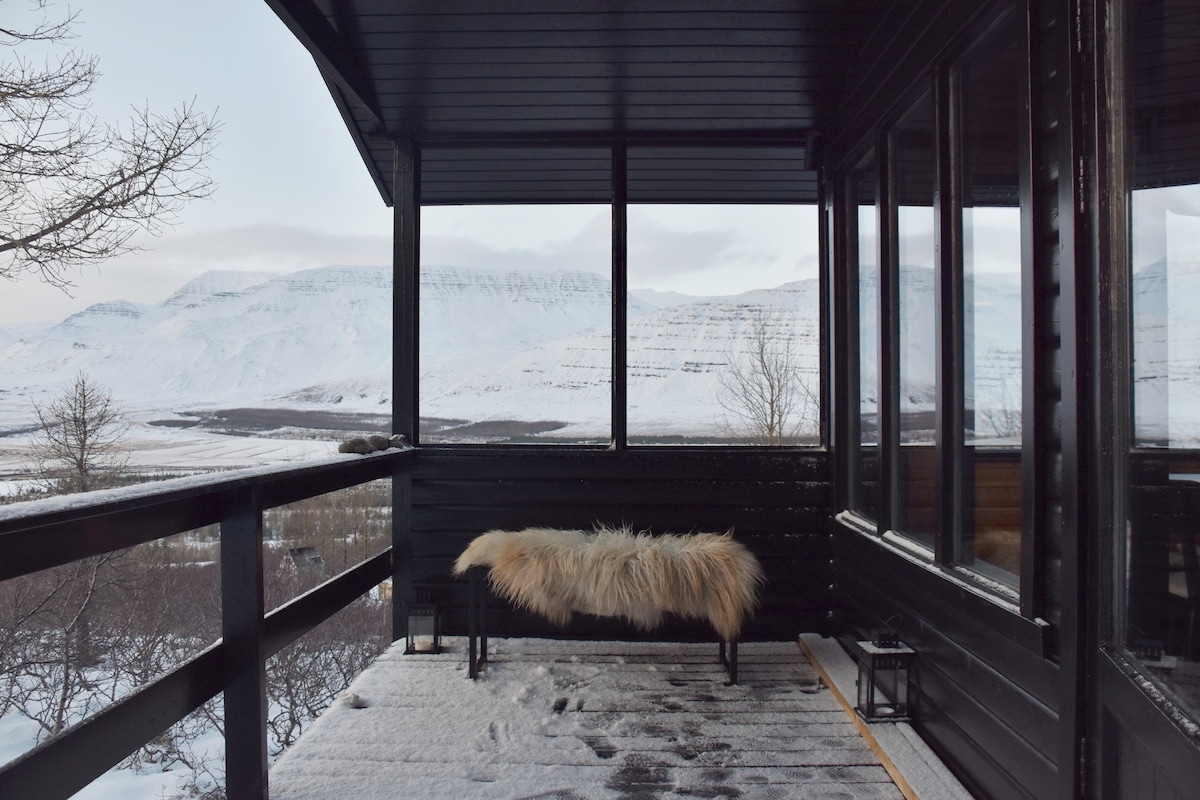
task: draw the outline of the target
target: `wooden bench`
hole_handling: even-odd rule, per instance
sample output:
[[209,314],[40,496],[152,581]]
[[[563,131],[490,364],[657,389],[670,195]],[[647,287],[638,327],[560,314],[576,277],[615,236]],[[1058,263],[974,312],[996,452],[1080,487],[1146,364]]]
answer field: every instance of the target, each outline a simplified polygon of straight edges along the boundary
[[719,658],[733,683],[737,683],[737,642],[744,619],[757,605],[758,591],[765,578],[760,565],[746,547],[726,534],[703,533],[653,536],[624,529],[601,528],[594,532],[532,528],[519,531],[490,531],[475,538],[455,563],[454,574],[469,576],[469,675],[474,679],[487,660],[486,608],[489,586],[514,605],[544,617],[560,626],[566,626],[575,612],[624,618],[645,631],[659,627],[667,613],[708,620],[719,636]]

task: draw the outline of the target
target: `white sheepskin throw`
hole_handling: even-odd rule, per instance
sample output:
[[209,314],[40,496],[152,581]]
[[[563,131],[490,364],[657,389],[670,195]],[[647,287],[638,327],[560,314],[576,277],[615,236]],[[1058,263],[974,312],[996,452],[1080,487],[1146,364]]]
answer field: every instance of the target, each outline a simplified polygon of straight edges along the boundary
[[732,532],[653,536],[624,529],[599,528],[596,532],[531,528],[519,531],[492,530],[475,538],[455,562],[454,573],[460,576],[473,566],[488,566],[490,583],[496,592],[515,605],[565,627],[574,612],[624,618],[645,631],[660,625],[664,613],[708,620],[724,641],[736,641],[745,617],[754,609],[764,576],[760,564],[745,546],[733,540]]

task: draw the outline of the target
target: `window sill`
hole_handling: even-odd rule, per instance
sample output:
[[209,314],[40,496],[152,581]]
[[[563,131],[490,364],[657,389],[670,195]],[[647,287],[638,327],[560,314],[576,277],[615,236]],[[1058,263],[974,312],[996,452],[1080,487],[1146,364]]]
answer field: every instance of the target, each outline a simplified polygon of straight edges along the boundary
[[868,557],[867,547],[882,552],[896,564],[893,571],[898,581],[918,587],[943,607],[962,609],[978,622],[991,628],[1040,657],[1047,658],[1052,648],[1052,628],[1048,622],[1040,618],[1029,618],[1021,615],[1018,596],[1011,588],[972,571],[959,567],[934,564],[928,548],[892,532],[879,533],[873,523],[852,512],[844,511],[835,516],[835,527],[845,532],[841,540],[849,546],[840,548],[848,560]]

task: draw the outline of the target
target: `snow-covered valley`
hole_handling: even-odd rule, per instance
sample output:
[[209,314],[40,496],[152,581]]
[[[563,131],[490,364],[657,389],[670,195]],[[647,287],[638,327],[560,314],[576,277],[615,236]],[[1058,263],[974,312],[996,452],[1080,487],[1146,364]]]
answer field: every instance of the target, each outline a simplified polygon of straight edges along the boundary
[[[282,275],[236,272],[207,272],[156,306],[119,301],[100,303],[57,323],[0,325],[0,471],[17,472],[23,443],[35,426],[34,403],[45,403],[81,372],[112,392],[132,425],[135,463],[152,468],[210,468],[306,458],[335,450],[339,431],[390,429],[392,378],[392,294],[389,267],[327,267]],[[604,276],[578,271],[494,271],[456,267],[423,269],[421,285],[421,412],[431,436],[448,429],[495,430],[509,423],[573,440],[606,439],[611,388],[611,284]],[[753,316],[768,307],[774,324],[794,335],[798,359],[815,382],[819,348],[816,280],[725,298],[672,297],[667,306],[629,297],[630,428],[707,436],[717,428],[717,377]],[[277,411],[278,426],[246,425],[247,409]]]
[[[301,460],[332,452],[348,432],[387,432],[391,426],[393,305],[390,267],[334,266],[283,274],[213,271],[190,281],[162,303],[102,302],[59,322],[0,326],[0,475],[19,474],[25,445],[35,425],[33,403],[44,403],[81,372],[110,390],[131,423],[135,465],[166,471],[244,466]],[[605,276],[581,271],[497,271],[465,267],[425,267],[420,282],[420,410],[425,441],[497,441],[523,434],[526,440],[607,442],[611,399],[611,283]],[[731,433],[716,395],[757,319],[766,317],[774,335],[788,339],[803,381],[815,391],[819,377],[819,284],[815,278],[723,297],[694,297],[631,293],[627,303],[628,431],[631,436],[717,438]],[[984,409],[1013,403],[1013,389],[1002,377],[1020,370],[1020,290],[1015,278],[977,276],[974,283],[976,404]],[[933,409],[934,337],[910,329],[906,334],[905,411]],[[906,267],[906,304],[934,309],[932,276]],[[1172,277],[1171,305],[1190,288],[1191,273]],[[1172,392],[1172,413],[1182,413],[1180,394]],[[932,327],[932,318],[918,317],[911,328]],[[1170,359],[1182,357],[1183,349],[1172,346]]]

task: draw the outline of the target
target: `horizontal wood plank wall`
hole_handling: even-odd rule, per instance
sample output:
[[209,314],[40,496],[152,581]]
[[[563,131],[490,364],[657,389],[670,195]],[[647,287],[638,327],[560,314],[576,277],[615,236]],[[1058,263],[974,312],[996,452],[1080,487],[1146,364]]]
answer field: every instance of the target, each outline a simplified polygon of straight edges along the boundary
[[[418,450],[413,473],[413,525],[412,574],[416,581],[430,584],[435,597],[445,606],[444,623],[449,633],[465,632],[465,583],[451,578],[451,564],[473,537],[492,528],[513,529],[535,526],[590,529],[597,524],[626,525],[656,533],[734,530],[734,537],[751,548],[768,574],[759,612],[743,633],[746,640],[789,639],[804,631],[825,631],[830,611],[831,556],[829,521],[829,467],[827,454],[755,449],[735,450],[713,449],[600,451],[548,448],[451,448]],[[667,627],[646,635],[621,622],[581,616],[563,631],[495,600],[489,616],[489,630],[497,635],[538,635],[589,638],[705,640],[714,638],[708,624],[675,620]]]
[[1013,612],[979,597],[977,592],[944,577],[940,571],[884,549],[864,535],[844,528],[835,530],[834,545],[837,574],[833,597],[842,627],[861,633],[886,621],[898,624],[905,641],[918,651],[914,698],[916,713],[914,725],[945,758],[975,796],[983,798],[1049,798],[1056,774],[1053,757],[1057,747],[1058,668],[1044,656],[1036,624],[1021,619]]

